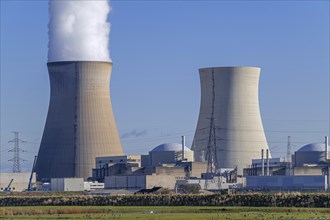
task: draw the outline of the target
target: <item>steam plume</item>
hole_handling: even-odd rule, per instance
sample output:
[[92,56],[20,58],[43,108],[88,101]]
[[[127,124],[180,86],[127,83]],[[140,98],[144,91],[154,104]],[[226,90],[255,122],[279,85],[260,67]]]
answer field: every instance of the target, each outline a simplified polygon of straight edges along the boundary
[[107,18],[110,11],[110,7],[107,0],[73,1],[68,0],[64,1],[54,0],[50,0],[49,5],[50,20],[49,23],[49,39],[48,62],[63,61],[110,61],[109,49],[109,41],[110,25],[107,21]]

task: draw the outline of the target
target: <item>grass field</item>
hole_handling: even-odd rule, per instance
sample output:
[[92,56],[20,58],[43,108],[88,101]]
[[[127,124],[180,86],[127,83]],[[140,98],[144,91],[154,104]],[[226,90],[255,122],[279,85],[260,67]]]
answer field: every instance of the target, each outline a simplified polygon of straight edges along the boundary
[[103,206],[86,206],[32,206],[30,207],[12,207],[0,208],[0,219],[112,219],[125,220],[129,219],[152,220],[180,220],[187,219],[191,220],[204,219],[214,220],[221,219],[330,219],[330,209],[326,208],[286,208],[242,207],[193,207],[189,206],[163,207],[158,206],[152,207],[147,207],[127,206],[123,207]]

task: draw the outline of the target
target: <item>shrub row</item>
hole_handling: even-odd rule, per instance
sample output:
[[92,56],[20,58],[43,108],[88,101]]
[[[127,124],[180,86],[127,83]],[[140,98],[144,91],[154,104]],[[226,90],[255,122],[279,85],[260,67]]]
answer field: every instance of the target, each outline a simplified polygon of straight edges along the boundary
[[247,194],[211,195],[147,195],[113,196],[95,196],[88,195],[54,196],[11,196],[11,195],[0,197],[0,206],[243,206],[266,207],[326,207],[330,208],[330,193],[324,193],[303,194],[283,193],[272,194],[262,193],[245,193]]

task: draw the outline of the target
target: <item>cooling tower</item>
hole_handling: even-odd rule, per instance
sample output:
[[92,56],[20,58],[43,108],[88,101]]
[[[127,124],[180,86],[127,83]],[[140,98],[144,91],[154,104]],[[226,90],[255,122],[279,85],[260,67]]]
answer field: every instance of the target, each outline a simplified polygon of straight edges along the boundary
[[196,161],[205,161],[210,134],[211,118],[214,118],[214,125],[212,131],[215,131],[215,136],[217,153],[218,168],[230,168],[237,167],[239,174],[242,174],[242,170],[250,164],[252,159],[260,158],[261,149],[269,149],[264,132],[259,109],[258,92],[258,88],[260,68],[252,67],[217,67],[215,68],[203,68],[199,70],[201,89],[201,101],[200,112],[192,148],[194,151]]
[[95,157],[106,156],[122,155],[123,153],[114,118],[110,97],[110,79],[112,64],[108,62],[80,61],[69,61],[65,62],[54,62],[48,63],[48,68],[51,88],[50,103],[46,122],[36,165],[37,180],[49,180],[50,178],[69,177],[82,177],[86,179],[92,175],[92,170],[95,166]]

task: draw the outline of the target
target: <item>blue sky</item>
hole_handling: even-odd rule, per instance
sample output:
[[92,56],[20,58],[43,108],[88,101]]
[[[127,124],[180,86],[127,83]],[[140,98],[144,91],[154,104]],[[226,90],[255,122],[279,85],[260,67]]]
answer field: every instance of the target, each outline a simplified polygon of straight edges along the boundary
[[[325,135],[329,134],[329,1],[123,1],[111,1],[112,11],[109,18],[111,24],[110,43],[110,53],[113,63],[111,86],[112,103],[124,151],[129,154],[147,153],[153,147],[165,142],[180,142],[180,135],[186,135],[187,147],[191,144],[199,113],[200,95],[198,68],[212,66],[261,66],[260,91],[260,108],[267,137],[273,156],[284,156],[286,151],[286,137],[291,134],[294,150],[307,143],[323,141]],[[8,161],[13,155],[7,152],[12,146],[8,141],[13,138],[12,131],[20,131],[20,138],[28,141],[20,146],[27,151],[20,156],[28,161],[23,163],[23,170],[29,170],[39,147],[49,103],[49,81],[46,65],[47,61],[48,1],[1,1],[1,166],[1,170],[11,170],[11,165]]]

